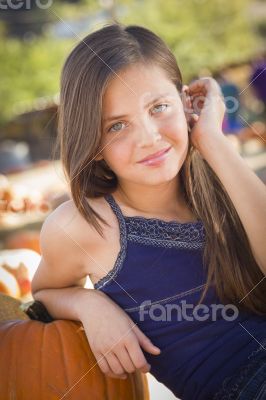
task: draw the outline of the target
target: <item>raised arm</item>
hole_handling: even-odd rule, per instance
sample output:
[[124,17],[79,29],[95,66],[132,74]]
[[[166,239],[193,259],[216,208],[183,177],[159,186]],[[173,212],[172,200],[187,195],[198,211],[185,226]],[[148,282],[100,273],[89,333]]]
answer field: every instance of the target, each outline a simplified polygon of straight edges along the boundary
[[191,132],[191,140],[203,157],[208,163],[219,178],[224,186],[234,205],[248,237],[254,257],[262,272],[266,275],[266,248],[265,244],[266,230],[266,189],[264,184],[249,167],[245,161],[237,152],[223,133],[221,128],[224,114],[225,106],[222,98],[220,89],[216,81],[210,78],[203,78],[191,83],[189,86],[188,92],[191,97],[192,103],[194,99],[201,97],[204,101],[198,117],[194,116],[193,128]]
[[210,141],[206,144],[201,146],[201,152],[206,160],[212,168],[223,184],[233,203],[237,211],[248,237],[254,257],[262,272],[266,275],[266,248],[265,244],[266,232],[266,189],[263,183],[248,166],[241,156],[236,151],[226,137],[222,137],[218,140]]

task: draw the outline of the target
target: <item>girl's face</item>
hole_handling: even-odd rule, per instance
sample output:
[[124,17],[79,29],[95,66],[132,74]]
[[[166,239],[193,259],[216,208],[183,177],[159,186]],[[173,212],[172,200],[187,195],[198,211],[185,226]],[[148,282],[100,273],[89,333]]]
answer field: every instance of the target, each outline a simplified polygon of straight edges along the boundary
[[[117,76],[110,82],[103,99],[102,132],[101,152],[98,158],[102,157],[117,177],[121,184],[128,182],[141,185],[158,185],[173,180],[177,175],[186,157],[188,149],[188,129],[182,102],[176,87],[167,77],[161,68],[154,66],[139,64],[127,68],[119,74],[120,80]],[[145,162],[141,160],[163,150],[168,150],[161,156]]]

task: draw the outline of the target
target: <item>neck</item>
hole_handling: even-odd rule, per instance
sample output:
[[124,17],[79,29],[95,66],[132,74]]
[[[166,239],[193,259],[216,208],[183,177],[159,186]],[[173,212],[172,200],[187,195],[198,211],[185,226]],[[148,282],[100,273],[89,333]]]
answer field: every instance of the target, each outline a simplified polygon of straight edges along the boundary
[[141,185],[130,182],[125,183],[120,181],[115,193],[115,195],[120,204],[126,208],[134,211],[134,212],[157,216],[173,217],[179,215],[185,206],[180,183],[180,179],[177,175],[172,181],[154,186]]

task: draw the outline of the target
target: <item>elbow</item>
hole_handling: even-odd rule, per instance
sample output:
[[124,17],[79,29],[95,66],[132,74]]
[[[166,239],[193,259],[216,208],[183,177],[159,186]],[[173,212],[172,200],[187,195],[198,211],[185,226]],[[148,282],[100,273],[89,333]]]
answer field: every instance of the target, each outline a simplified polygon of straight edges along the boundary
[[36,290],[33,292],[32,293],[33,300],[37,302],[42,303],[44,305],[45,305],[47,300],[47,296],[45,294],[45,290],[41,289],[40,290]]
[[39,300],[40,302],[40,297],[39,294],[43,291],[41,290],[35,290],[33,291],[32,289],[32,296],[34,300]]
[[45,297],[44,295],[47,290],[48,289],[40,285],[38,285],[33,279],[31,286],[31,293],[34,300],[43,301],[41,300]]
[[40,292],[42,292],[44,289],[43,285],[41,285],[38,278],[37,277],[37,272],[36,272],[32,279],[31,284],[31,293],[34,300],[38,300],[39,299],[35,297],[38,296]]
[[34,300],[39,300],[39,295],[42,291],[41,289],[37,289],[33,287],[31,289],[31,293]]

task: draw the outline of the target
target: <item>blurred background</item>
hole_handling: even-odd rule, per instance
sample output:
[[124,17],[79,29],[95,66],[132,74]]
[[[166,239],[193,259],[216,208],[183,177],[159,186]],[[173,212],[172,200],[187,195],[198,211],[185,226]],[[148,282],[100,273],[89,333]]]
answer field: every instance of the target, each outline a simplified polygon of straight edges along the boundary
[[[165,40],[175,55],[182,72],[185,84],[201,76],[213,76],[220,84],[227,108],[223,129],[228,138],[259,177],[266,182],[266,1],[255,0],[67,0],[3,0],[0,5],[0,192],[0,291],[26,302],[32,300],[30,292],[30,282],[40,260],[39,233],[44,220],[50,212],[70,196],[55,147],[60,72],[65,58],[80,39],[109,22],[117,21],[127,24],[139,24],[151,29]],[[151,399],[172,399],[170,392],[158,388],[154,379],[150,376],[151,388]]]

